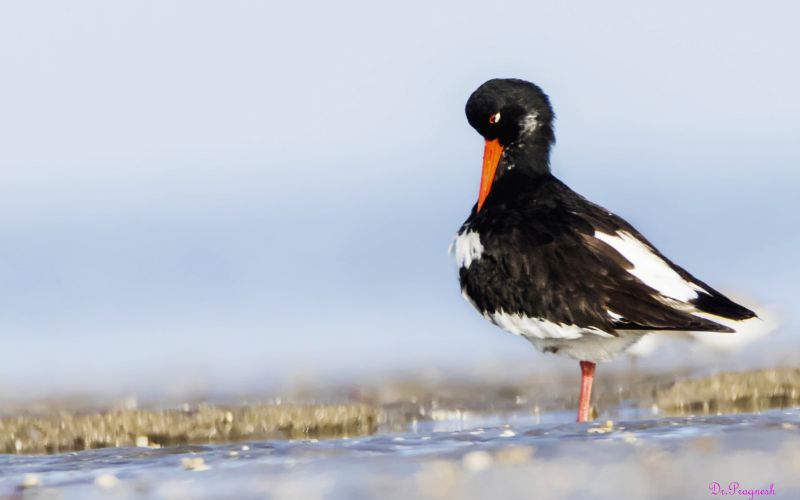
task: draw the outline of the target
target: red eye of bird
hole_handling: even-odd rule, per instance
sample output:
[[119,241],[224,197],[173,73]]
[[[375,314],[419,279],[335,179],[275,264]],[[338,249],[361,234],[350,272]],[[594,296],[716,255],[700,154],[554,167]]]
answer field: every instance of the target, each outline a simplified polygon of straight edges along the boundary
[[490,124],[494,124],[500,121],[500,113],[498,112],[491,116],[490,115],[489,122]]

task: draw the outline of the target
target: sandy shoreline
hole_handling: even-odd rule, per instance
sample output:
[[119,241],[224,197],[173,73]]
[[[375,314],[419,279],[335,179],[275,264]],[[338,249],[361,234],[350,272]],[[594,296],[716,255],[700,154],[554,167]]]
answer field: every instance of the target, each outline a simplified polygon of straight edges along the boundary
[[[19,454],[53,453],[110,447],[152,447],[272,439],[327,438],[368,435],[380,431],[403,430],[411,422],[448,418],[454,412],[539,412],[565,410],[574,406],[571,380],[521,381],[516,386],[448,383],[400,382],[364,389],[349,396],[338,404],[324,404],[308,401],[273,404],[221,405],[202,404],[163,409],[63,408],[38,404],[35,412],[23,407],[0,419],[0,453]],[[701,378],[683,378],[679,376],[608,377],[599,383],[595,404],[600,409],[629,404],[657,408],[661,415],[707,414],[749,412],[800,405],[800,369],[785,368],[723,373]]]

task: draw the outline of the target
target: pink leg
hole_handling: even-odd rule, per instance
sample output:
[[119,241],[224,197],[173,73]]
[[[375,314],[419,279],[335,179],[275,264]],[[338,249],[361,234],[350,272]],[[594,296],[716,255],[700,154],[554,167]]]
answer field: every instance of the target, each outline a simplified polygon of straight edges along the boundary
[[577,422],[586,422],[590,420],[591,414],[591,394],[592,386],[595,370],[595,363],[587,361],[581,361],[580,364],[582,375],[580,397],[578,405],[578,409]]

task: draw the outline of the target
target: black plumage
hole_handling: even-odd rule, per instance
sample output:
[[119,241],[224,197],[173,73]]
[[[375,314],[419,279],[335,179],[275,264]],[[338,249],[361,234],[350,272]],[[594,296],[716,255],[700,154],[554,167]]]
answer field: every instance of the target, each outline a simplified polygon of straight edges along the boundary
[[[460,236],[470,232],[478,233],[482,247],[479,258],[458,270],[462,289],[478,310],[486,315],[501,311],[560,324],[597,329],[615,336],[618,330],[673,330],[730,332],[732,328],[696,314],[705,313],[737,321],[755,317],[753,311],[735,303],[667,259],[651,243],[626,221],[574,192],[550,173],[549,152],[554,141],[553,124],[554,115],[547,96],[535,85],[519,80],[491,80],[479,88],[469,99],[466,109],[469,122],[488,141],[497,140],[503,149],[488,195],[480,208],[477,204],[459,231]],[[627,233],[660,258],[697,291],[697,297],[684,302],[664,295],[632,274],[633,263],[609,244],[595,237],[596,231],[611,235]]]

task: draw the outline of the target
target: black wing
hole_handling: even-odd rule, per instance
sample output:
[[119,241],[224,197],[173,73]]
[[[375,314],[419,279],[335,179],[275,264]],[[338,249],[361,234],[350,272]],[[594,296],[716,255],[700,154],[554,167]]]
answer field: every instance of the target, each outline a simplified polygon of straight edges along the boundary
[[[743,320],[756,316],[753,312],[735,303],[668,260],[626,221],[581,197],[555,179],[547,193],[538,193],[539,203],[527,203],[498,217],[473,217],[466,223],[480,234],[483,247],[481,258],[469,267],[460,269],[462,287],[480,310],[490,313],[500,310],[564,324],[598,329],[611,333],[618,329],[633,330],[734,331],[728,327],[696,314],[705,313],[735,320]],[[653,267],[661,281],[646,275],[647,266],[635,266],[644,263]],[[670,290],[672,284],[680,293]],[[669,279],[681,280],[670,284]]]

